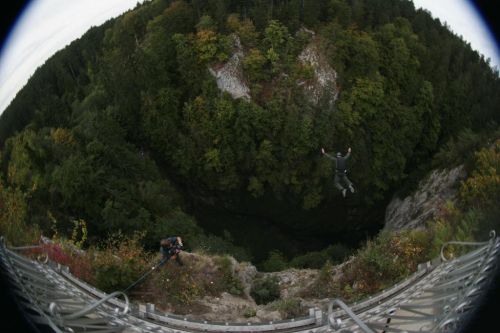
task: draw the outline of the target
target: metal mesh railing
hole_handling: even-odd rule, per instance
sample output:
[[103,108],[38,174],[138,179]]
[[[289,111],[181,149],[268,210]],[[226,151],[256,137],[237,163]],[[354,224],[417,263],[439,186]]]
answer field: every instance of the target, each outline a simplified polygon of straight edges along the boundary
[[[419,265],[420,269],[407,279],[384,291],[350,307],[338,298],[330,302],[327,315],[317,308],[309,309],[309,316],[274,322],[262,323],[220,323],[192,320],[181,316],[157,312],[152,304],[130,305],[127,297],[122,291],[107,295],[73,276],[67,268],[56,265],[45,256],[40,256],[38,261],[32,260],[16,252],[35,248],[36,246],[9,248],[0,239],[0,262],[9,279],[15,294],[33,322],[55,332],[224,332],[289,332],[357,332],[361,333],[422,332],[454,332],[477,305],[477,300],[490,281],[500,255],[500,242],[493,232],[488,242],[449,242],[443,245],[441,259]],[[474,246],[478,248],[450,261],[444,254],[446,247],[451,245]]]

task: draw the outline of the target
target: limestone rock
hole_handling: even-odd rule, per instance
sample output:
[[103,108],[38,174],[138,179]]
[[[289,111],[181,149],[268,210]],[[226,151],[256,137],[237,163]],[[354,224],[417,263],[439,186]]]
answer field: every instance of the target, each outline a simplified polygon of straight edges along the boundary
[[227,92],[234,98],[243,98],[250,101],[250,96],[249,94],[250,90],[244,81],[242,67],[242,60],[244,56],[239,38],[235,34],[233,37],[234,42],[235,52],[228,61],[220,66],[214,66],[209,69],[210,73],[215,77],[218,88],[223,91]]
[[262,321],[278,321],[283,319],[279,311],[267,311],[263,309],[259,309],[256,313],[256,317],[260,319]]
[[386,210],[385,221],[385,229],[397,231],[398,230],[420,228],[425,227],[425,223],[434,216],[443,204],[448,201],[455,201],[459,182],[465,178],[466,174],[463,165],[450,170],[434,170],[427,178],[420,182],[417,190],[414,194],[403,199],[397,197],[393,198]]
[[317,42],[313,39],[308,45],[300,54],[298,57],[300,62],[311,66],[314,71],[314,78],[309,81],[299,82],[299,85],[303,85],[307,96],[314,105],[318,105],[318,104],[322,98],[326,98],[330,106],[332,107],[338,96],[337,74],[329,64],[325,57],[318,48]]
[[244,262],[240,264],[233,259],[235,262],[233,265],[235,273],[241,281],[243,285],[244,289],[243,291],[245,296],[248,298],[250,297],[250,292],[253,281],[257,273],[257,268],[249,263]]
[[280,290],[280,294],[282,299],[295,297],[305,288],[310,285],[314,281],[318,274],[318,270],[308,269],[288,269],[280,272],[266,273],[270,276],[278,277],[277,278],[279,282]]

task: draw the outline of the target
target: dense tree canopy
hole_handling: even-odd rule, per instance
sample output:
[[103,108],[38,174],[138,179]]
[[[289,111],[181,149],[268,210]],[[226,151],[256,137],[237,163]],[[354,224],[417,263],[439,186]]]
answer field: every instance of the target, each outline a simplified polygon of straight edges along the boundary
[[[26,220],[48,231],[55,223],[61,232],[69,232],[75,219],[86,220],[92,237],[98,238],[113,230],[145,230],[152,245],[159,234],[180,233],[194,236],[203,234],[192,217],[200,206],[223,207],[227,211],[270,219],[276,225],[303,233],[327,235],[368,226],[383,213],[385,202],[400,185],[430,168],[430,160],[441,144],[465,128],[480,129],[488,123],[500,121],[500,80],[497,71],[492,71],[489,62],[422,10],[416,11],[410,1],[384,0],[236,0],[184,1],[153,0],[99,27],[95,27],[49,60],[35,74],[0,117],[2,191],[14,194],[27,207]],[[313,104],[299,82],[309,82],[315,74],[297,58],[305,47],[314,43],[337,73],[338,98],[333,105],[323,100]],[[250,87],[251,100],[235,99],[219,90],[209,70],[226,62],[235,53],[235,39],[241,40],[243,81]],[[345,152],[350,145],[354,149],[349,173],[359,192],[350,201],[343,201],[334,189],[332,164],[321,156],[319,148]],[[303,32],[305,28],[314,30],[314,35]]]

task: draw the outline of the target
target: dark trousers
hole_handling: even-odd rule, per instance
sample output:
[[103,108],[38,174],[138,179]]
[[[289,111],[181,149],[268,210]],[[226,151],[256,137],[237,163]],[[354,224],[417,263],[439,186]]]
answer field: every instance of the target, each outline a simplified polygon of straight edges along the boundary
[[348,187],[352,186],[352,182],[348,179],[346,173],[344,172],[336,172],[334,182],[335,180],[335,185],[339,190],[343,190],[344,188],[344,186],[341,184],[345,184],[345,187]]

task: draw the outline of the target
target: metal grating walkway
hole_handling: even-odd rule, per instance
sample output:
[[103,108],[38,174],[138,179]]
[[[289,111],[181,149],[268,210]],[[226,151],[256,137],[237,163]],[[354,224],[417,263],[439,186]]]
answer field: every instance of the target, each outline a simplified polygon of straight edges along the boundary
[[[0,247],[0,263],[17,301],[31,321],[43,332],[179,332],[298,332],[311,333],[320,332],[366,333],[456,332],[471,315],[495,274],[500,258],[500,241],[492,231],[490,240],[482,243],[449,242],[443,246],[441,258],[419,265],[418,271],[404,281],[365,300],[348,306],[340,299],[332,300],[327,314],[316,308],[309,309],[309,316],[276,322],[257,323],[235,323],[196,321],[176,315],[157,312],[153,304],[130,304],[127,296],[122,291],[106,294],[78,279],[69,272],[68,268],[49,261],[35,261],[21,255],[16,251],[25,248],[7,248],[2,237]],[[447,260],[443,255],[445,247],[450,244],[459,244],[474,247],[472,251],[454,260]]]

